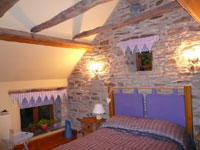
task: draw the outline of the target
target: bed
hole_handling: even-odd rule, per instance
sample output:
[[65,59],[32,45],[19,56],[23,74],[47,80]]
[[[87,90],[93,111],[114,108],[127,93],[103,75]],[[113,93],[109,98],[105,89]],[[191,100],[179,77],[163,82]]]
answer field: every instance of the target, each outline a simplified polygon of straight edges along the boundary
[[[191,91],[191,87],[187,86],[186,87],[172,88],[162,88],[152,89],[152,93],[146,95],[146,100],[144,104],[144,94],[139,94],[138,89],[151,89],[149,88],[135,88],[132,93],[123,93],[122,88],[123,90],[127,89],[129,90],[133,88],[119,87],[108,87],[108,94],[111,99],[111,101],[109,105],[110,115],[111,118],[104,123],[101,128],[94,132],[86,136],[73,141],[55,148],[54,150],[195,150],[195,146],[194,142],[192,138],[193,134],[192,123]],[[173,90],[172,94],[157,94],[157,89],[162,90]],[[179,95],[177,91],[180,89],[184,91],[184,95]],[[117,93],[115,89],[118,89]]]

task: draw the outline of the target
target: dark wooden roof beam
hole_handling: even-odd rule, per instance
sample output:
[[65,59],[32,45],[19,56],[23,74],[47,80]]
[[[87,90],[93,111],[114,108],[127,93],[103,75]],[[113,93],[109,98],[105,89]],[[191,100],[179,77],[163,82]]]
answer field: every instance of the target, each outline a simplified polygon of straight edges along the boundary
[[89,43],[81,42],[70,40],[54,37],[43,35],[30,33],[22,31],[19,31],[11,29],[4,28],[0,28],[0,40],[11,41],[23,43],[35,44],[40,45],[51,46],[56,47],[67,48],[81,50],[79,49],[86,50],[91,50],[92,46]]
[[77,16],[81,14],[98,5],[101,4],[111,1],[113,0],[81,0],[81,1],[77,3],[69,8],[61,12],[57,15],[49,20],[36,26],[31,29],[32,30],[30,31],[35,33],[51,27],[63,22],[67,20]]
[[74,36],[73,39],[81,38],[90,36],[91,35],[107,31],[117,29],[121,27],[125,26],[139,22],[144,21],[144,20],[159,16],[163,15],[170,12],[175,11],[183,8],[175,1],[173,1],[158,7],[144,12],[139,14],[136,16],[130,18],[122,22],[118,22],[117,24],[110,24],[98,27],[94,29],[87,31],[85,31]]
[[2,17],[10,8],[16,4],[19,0],[0,0],[0,17]]
[[193,18],[199,23],[200,23],[200,0],[177,0],[180,4]]

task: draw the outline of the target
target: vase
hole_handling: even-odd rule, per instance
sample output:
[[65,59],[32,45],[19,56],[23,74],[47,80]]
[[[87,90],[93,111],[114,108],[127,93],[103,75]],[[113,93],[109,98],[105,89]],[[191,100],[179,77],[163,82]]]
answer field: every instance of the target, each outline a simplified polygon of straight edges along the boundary
[[56,123],[52,125],[54,126],[52,127],[57,128],[58,126],[58,124]]
[[41,127],[42,131],[46,131],[48,127],[47,124],[43,124],[45,125],[41,125]]

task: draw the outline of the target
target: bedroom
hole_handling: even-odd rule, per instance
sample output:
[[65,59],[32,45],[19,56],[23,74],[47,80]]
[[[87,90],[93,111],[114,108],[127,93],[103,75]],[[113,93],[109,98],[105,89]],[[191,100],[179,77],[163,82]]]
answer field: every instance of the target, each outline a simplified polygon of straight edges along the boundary
[[[144,20],[111,30],[99,33],[96,37],[90,36],[82,39],[84,42],[88,40],[92,42],[92,51],[78,50],[74,49],[66,50],[62,48],[10,42],[0,41],[1,53],[0,57],[1,65],[1,87],[1,100],[0,111],[7,109],[11,114],[12,122],[12,126],[16,132],[21,130],[20,122],[19,107],[16,103],[12,104],[8,92],[12,90],[59,87],[63,87],[67,85],[67,91],[68,95],[67,104],[61,111],[67,114],[63,114],[63,120],[69,119],[74,129],[80,129],[80,121],[77,120],[89,115],[92,111],[94,104],[99,102],[103,104],[106,111],[105,118],[108,118],[108,105],[106,102],[108,86],[122,86],[127,87],[131,86],[140,87],[177,87],[191,84],[192,88],[193,116],[194,136],[199,132],[199,124],[200,120],[199,115],[200,110],[199,107],[199,75],[198,62],[191,60],[183,54],[185,52],[196,48],[198,51],[199,33],[199,24],[185,10],[181,8],[150,19],[148,17]],[[164,1],[160,0],[154,1],[140,1],[134,0],[118,1],[114,0],[107,3],[95,7],[89,12],[78,19],[76,18],[72,20],[66,21],[64,23],[40,32],[36,33],[66,39],[72,39],[73,36],[81,32],[93,29],[95,27],[113,23],[114,24],[125,21],[136,14],[139,15],[138,10],[142,12],[150,10],[166,4],[172,1]],[[33,1],[29,2],[23,0],[18,2],[1,18],[0,23],[2,28],[14,29],[20,31],[25,31],[29,33],[32,27],[45,21],[56,15],[61,11],[66,9],[65,1],[60,2],[59,6],[54,9],[47,9],[47,3],[51,7],[59,5],[55,1],[49,2],[45,1],[37,3]],[[148,37],[154,35],[159,35],[159,40],[154,42],[152,48],[152,71],[137,71],[136,64],[136,56],[132,55],[128,50],[125,56],[122,51],[117,45],[118,42]],[[95,76],[88,68],[88,63],[96,61],[104,62],[104,69]],[[102,21],[100,17],[92,16],[93,9],[97,9],[97,16],[102,14],[104,15]],[[42,10],[46,7],[44,15],[34,10]],[[105,8],[105,15],[100,11]],[[75,22],[74,26],[78,26],[72,29],[73,22]],[[72,6],[72,2],[68,7]],[[55,69],[52,72],[51,68]]]

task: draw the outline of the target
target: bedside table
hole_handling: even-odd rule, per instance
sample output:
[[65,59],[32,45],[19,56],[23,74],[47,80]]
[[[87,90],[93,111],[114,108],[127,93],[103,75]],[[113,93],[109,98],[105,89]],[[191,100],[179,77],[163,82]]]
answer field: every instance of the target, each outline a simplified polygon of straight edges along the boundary
[[81,131],[82,135],[86,135],[98,129],[102,123],[106,121],[106,119],[103,119],[97,120],[96,117],[86,117],[82,119],[80,119],[82,126],[82,127]]
[[199,131],[196,137],[197,142],[198,140],[198,150],[200,150],[200,133]]

